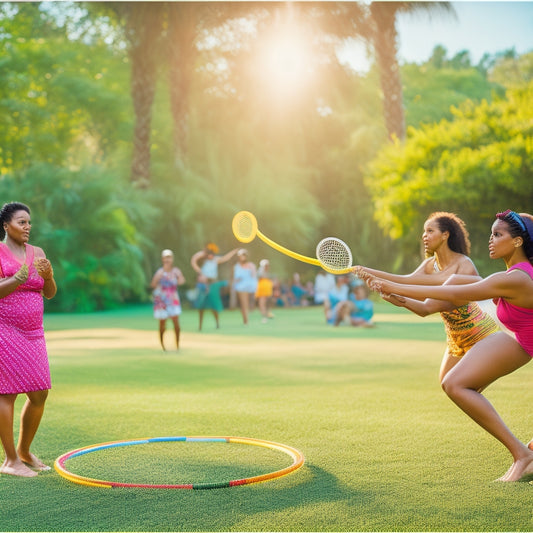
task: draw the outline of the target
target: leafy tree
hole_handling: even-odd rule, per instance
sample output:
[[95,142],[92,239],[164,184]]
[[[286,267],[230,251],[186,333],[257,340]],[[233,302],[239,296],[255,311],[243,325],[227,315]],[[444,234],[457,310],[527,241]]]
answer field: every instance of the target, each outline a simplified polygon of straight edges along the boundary
[[0,175],[24,169],[36,161],[78,167],[87,162],[94,163],[101,162],[118,148],[128,137],[130,106],[122,97],[120,80],[127,75],[123,55],[100,41],[89,44],[68,40],[64,29],[57,26],[54,19],[31,4],[12,5],[7,3],[0,10],[0,63],[0,116],[4,127],[0,129]]
[[[224,251],[239,246],[230,232],[232,214],[244,208],[256,213],[262,231],[284,245],[311,257],[319,238],[337,234],[351,245],[358,260],[391,268],[398,255],[405,260],[405,242],[384,237],[373,218],[372,183],[364,181],[366,166],[387,139],[379,91],[380,70],[377,65],[364,77],[340,66],[334,52],[342,38],[361,34],[369,38],[374,28],[366,5],[351,3],[298,4],[286,3],[246,3],[241,7],[219,3],[163,3],[155,20],[143,19],[140,5],[134,17],[130,3],[123,3],[122,22],[129,25],[151,23],[138,34],[117,22],[115,5],[72,2],[0,6],[1,63],[7,67],[0,70],[0,117],[9,129],[0,131],[2,182],[11,198],[30,202],[37,225],[33,238],[47,249],[69,289],[49,305],[59,309],[98,309],[145,296],[144,285],[158,263],[161,248],[172,248],[190,283],[195,278],[189,266],[190,256],[208,241],[216,241]],[[489,101],[493,87],[479,67],[469,65],[463,54],[452,67],[444,49],[437,67],[435,56],[427,65],[404,65],[401,70],[409,126],[427,122],[422,131],[429,132],[444,117],[452,125],[465,110],[451,112],[449,106],[470,99],[467,109],[476,109],[483,98]],[[258,56],[280,37],[280,28],[297,18],[315,79],[282,99],[276,91],[284,82],[258,71]],[[135,116],[130,81],[131,70],[138,81],[143,149],[136,184],[143,172],[151,185],[141,192],[131,185],[131,140]],[[268,253],[278,274],[297,271],[312,276],[316,271],[276,253],[258,240],[248,245],[255,260]],[[89,221],[123,253],[129,264],[121,263],[88,226]],[[116,269],[126,277],[113,286],[101,268]],[[155,38],[153,50],[141,49],[151,30]],[[79,210],[88,225],[70,220]],[[33,187],[48,193],[24,198]],[[134,48],[138,51],[139,71],[132,67]],[[420,157],[415,163],[423,169],[430,164]],[[76,203],[87,196],[88,206]],[[103,218],[94,223],[93,211]],[[414,152],[432,152],[417,146]],[[490,57],[482,64],[490,70]],[[151,76],[145,88],[141,79]]]
[[[32,4],[5,4],[0,7],[0,63],[0,119],[6,127],[0,129],[0,196],[6,201],[16,200],[28,203],[32,209],[36,226],[31,241],[43,246],[52,259],[61,286],[57,297],[47,304],[50,309],[84,311],[113,307],[132,299],[141,300],[146,298],[144,287],[148,268],[142,252],[152,251],[148,241],[136,228],[149,230],[153,212],[146,203],[138,203],[133,191],[125,190],[120,167],[130,135],[130,102],[123,98],[123,81],[128,78],[127,58],[121,49],[111,46],[100,36],[93,33],[90,38],[71,39],[67,34],[67,24],[59,25],[58,14],[50,12],[55,6]],[[62,6],[61,13],[70,16],[71,12]],[[79,30],[71,20],[70,31]],[[150,214],[148,222],[143,219]]]
[[191,87],[195,76],[197,49],[196,42],[200,30],[254,9],[246,4],[181,2],[114,2],[107,4],[99,4],[94,11],[98,14],[107,10],[113,11],[124,26],[131,63],[131,93],[136,119],[134,132],[131,182],[144,189],[150,185],[152,108],[154,101],[158,76],[162,70],[167,73],[170,98],[170,108],[173,118],[174,160],[177,170],[185,169],[188,156],[189,115],[190,111],[189,102]]
[[423,222],[429,213],[440,210],[453,211],[465,220],[472,236],[473,252],[476,262],[489,269],[486,248],[490,225],[496,212],[509,208],[519,211],[530,212],[533,198],[533,108],[530,104],[533,96],[533,84],[525,88],[508,91],[505,99],[498,99],[491,103],[484,101],[478,105],[466,102],[453,110],[453,120],[423,126],[417,130],[410,128],[407,141],[403,144],[398,143],[385,147],[371,165],[367,180],[374,201],[376,218],[385,233],[401,241],[404,266],[412,266],[417,262],[416,251]]
[[146,271],[148,266],[144,258],[153,251],[150,243],[137,229],[142,224],[150,231],[154,213],[153,209],[145,203],[138,192],[130,191],[115,176],[99,167],[86,168],[82,171],[74,172],[44,163],[40,163],[0,180],[0,196],[8,201],[21,201],[29,204],[33,220],[32,242],[43,247],[51,261],[57,278],[60,282],[57,297],[47,303],[49,309],[64,311],[89,311],[120,306],[129,301],[146,300]]
[[533,79],[533,51],[518,56],[514,51],[507,52],[497,55],[489,74],[490,79],[494,82],[507,87],[523,86],[529,84]]
[[118,2],[109,4],[109,8],[123,19],[131,64],[131,88],[132,100],[135,113],[135,120],[131,174],[131,182],[142,188],[148,187],[150,180],[150,145],[152,108],[156,87],[158,60],[161,50],[161,37],[163,26],[165,4],[154,2]]
[[430,123],[437,122],[444,118],[452,119],[452,106],[457,106],[466,100],[477,102],[484,100],[490,101],[493,95],[503,96],[506,92],[502,86],[489,81],[485,75],[478,69],[474,67],[467,67],[459,69],[451,67],[444,54],[437,62],[434,55],[428,62],[421,65],[412,63],[402,66],[401,71],[404,84],[404,97],[407,125],[416,127],[423,123]]
[[402,12],[411,13],[419,11],[433,12],[444,10],[454,14],[453,8],[449,2],[426,2],[381,1],[377,2],[371,2],[370,7],[371,17],[375,27],[373,34],[373,42],[380,74],[380,80],[383,96],[383,112],[388,133],[390,138],[405,139],[405,123],[403,111],[403,98],[399,64],[397,60],[397,40],[396,19],[397,13]]

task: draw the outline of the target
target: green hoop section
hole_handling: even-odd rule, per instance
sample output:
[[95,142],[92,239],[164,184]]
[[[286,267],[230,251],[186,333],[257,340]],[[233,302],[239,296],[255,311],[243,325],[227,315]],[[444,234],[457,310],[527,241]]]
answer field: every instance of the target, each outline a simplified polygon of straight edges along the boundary
[[[304,456],[296,449],[283,444],[263,440],[244,437],[191,437],[179,436],[177,437],[160,437],[145,439],[116,441],[94,445],[71,451],[57,458],[54,464],[55,470],[64,478],[74,483],[87,486],[109,488],[146,488],[169,489],[208,489],[225,488],[267,481],[287,475],[301,467],[305,461]],[[242,479],[210,483],[159,484],[125,483],[95,479],[75,474],[66,469],[65,463],[72,458],[94,452],[110,448],[162,442],[211,442],[252,445],[267,448],[285,453],[293,459],[292,464],[286,468],[265,474]]]

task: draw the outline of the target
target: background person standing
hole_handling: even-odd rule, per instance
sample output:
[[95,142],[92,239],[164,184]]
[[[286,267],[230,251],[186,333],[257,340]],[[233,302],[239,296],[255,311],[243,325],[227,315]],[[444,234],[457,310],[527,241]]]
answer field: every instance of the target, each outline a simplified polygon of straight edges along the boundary
[[182,311],[178,290],[178,286],[184,284],[186,280],[180,269],[174,266],[173,262],[174,258],[173,252],[169,249],[164,249],[161,254],[162,266],[156,271],[151,282],[151,286],[153,290],[154,317],[159,321],[159,336],[162,349],[165,351],[164,340],[167,319],[171,319],[174,327],[176,344],[176,349],[179,349],[180,335],[180,328],[179,317]]

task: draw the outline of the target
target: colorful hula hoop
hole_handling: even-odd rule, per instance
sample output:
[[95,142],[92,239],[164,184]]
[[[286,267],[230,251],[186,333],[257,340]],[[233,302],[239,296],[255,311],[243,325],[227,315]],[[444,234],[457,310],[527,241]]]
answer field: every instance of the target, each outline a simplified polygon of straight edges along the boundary
[[[284,476],[298,469],[304,464],[304,456],[296,449],[279,443],[244,437],[193,437],[179,436],[177,437],[163,437],[135,440],[126,440],[104,443],[86,447],[71,451],[57,458],[54,464],[55,469],[61,476],[70,481],[82,485],[95,487],[114,488],[128,487],[133,488],[182,489],[208,489],[225,488],[267,481]],[[291,465],[285,468],[269,473],[252,477],[224,482],[175,484],[159,484],[125,483],[94,479],[72,473],[65,468],[65,463],[72,458],[97,451],[111,448],[161,442],[212,442],[242,444],[259,446],[283,452],[292,457],[293,461]]]

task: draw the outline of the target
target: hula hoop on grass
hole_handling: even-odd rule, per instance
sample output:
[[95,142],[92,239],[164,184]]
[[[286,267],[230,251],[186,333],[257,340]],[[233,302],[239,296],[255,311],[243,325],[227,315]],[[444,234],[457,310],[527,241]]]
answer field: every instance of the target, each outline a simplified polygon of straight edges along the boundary
[[[300,468],[305,462],[304,456],[296,449],[283,444],[263,440],[244,437],[193,437],[180,436],[176,437],[160,437],[137,440],[123,440],[93,445],[68,452],[55,460],[54,469],[63,477],[72,482],[83,485],[96,487],[111,488],[127,487],[136,488],[181,489],[208,489],[225,488],[262,482],[284,476]],[[280,470],[261,475],[231,481],[207,483],[164,484],[124,483],[94,479],[72,473],[65,468],[66,461],[78,456],[110,448],[135,445],[165,442],[214,442],[253,445],[283,452],[292,457],[293,461],[291,465]]]

